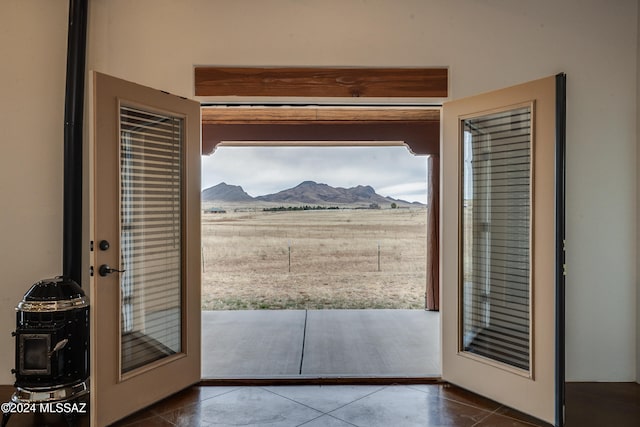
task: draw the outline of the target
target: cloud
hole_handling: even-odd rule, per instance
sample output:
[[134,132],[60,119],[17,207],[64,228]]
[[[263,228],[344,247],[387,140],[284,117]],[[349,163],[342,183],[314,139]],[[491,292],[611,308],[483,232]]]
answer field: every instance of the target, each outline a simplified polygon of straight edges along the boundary
[[292,187],[307,179],[333,186],[349,188],[359,185],[370,185],[383,195],[410,201],[426,202],[426,158],[412,155],[405,147],[218,147],[214,154],[202,157],[202,189],[224,182],[229,184],[242,186],[245,191],[253,196],[268,194]]

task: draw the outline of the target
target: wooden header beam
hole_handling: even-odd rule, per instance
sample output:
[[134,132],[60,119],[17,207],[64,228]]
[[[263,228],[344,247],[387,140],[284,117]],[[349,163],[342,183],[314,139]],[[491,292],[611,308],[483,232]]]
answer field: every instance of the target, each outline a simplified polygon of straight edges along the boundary
[[388,107],[384,108],[364,107],[202,107],[202,124],[281,124],[290,123],[294,124],[311,123],[337,123],[365,121],[370,122],[393,122],[431,121],[440,122],[440,108],[408,107]]
[[392,98],[446,98],[448,94],[448,68],[442,68],[251,68],[229,67],[195,67],[195,96],[296,97],[369,97]]

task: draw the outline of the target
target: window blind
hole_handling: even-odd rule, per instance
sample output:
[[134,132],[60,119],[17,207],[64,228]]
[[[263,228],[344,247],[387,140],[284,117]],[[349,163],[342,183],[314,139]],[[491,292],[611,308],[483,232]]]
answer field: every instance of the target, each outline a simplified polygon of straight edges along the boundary
[[167,356],[181,351],[182,215],[182,157],[183,119],[130,107],[122,106],[120,112],[120,247],[122,273],[120,282],[122,319],[121,326],[122,348],[121,371],[125,373]]
[[531,172],[531,106],[462,120],[464,138],[462,143],[463,163],[462,267],[462,350],[529,371],[531,349],[530,330],[531,319],[530,300]]

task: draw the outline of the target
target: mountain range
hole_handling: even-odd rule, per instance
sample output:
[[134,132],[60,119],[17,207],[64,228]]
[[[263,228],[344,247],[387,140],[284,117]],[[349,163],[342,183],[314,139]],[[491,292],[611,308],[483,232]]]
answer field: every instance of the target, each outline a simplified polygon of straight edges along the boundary
[[399,206],[421,205],[417,202],[412,203],[377,194],[373,187],[360,185],[350,188],[333,187],[329,185],[312,181],[305,181],[296,186],[276,193],[255,197],[251,196],[245,192],[241,186],[232,185],[221,183],[203,190],[201,194],[202,201],[217,202],[249,203],[254,202],[269,202],[286,204],[328,205],[364,205],[368,206],[372,204],[387,205],[394,203]]

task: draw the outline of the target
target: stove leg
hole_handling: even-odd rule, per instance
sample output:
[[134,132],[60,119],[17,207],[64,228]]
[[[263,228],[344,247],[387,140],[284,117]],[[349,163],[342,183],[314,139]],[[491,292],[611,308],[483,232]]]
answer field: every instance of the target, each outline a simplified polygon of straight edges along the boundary
[[11,412],[6,412],[8,413],[3,413],[2,422],[1,426],[4,427],[6,427],[12,414]]

